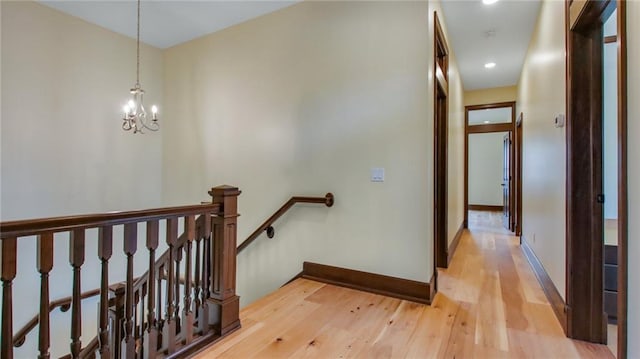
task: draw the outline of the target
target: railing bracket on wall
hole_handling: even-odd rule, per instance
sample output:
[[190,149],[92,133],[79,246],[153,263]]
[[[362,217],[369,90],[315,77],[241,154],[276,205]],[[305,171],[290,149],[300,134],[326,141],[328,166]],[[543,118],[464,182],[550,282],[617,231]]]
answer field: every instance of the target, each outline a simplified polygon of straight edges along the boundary
[[275,230],[273,226],[268,226],[265,230],[268,238],[273,238],[275,234]]

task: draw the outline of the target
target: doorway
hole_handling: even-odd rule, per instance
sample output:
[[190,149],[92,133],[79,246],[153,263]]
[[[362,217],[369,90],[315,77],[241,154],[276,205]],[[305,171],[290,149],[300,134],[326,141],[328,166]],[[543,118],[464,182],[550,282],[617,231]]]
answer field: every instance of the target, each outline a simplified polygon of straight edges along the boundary
[[617,127],[615,132],[617,156],[616,164],[617,206],[617,251],[617,281],[616,285],[617,293],[617,356],[621,358],[626,356],[627,220],[626,125],[626,15],[625,2],[566,1],[567,69],[567,272],[567,335],[572,338],[601,343],[607,343],[607,318],[604,296],[605,284],[604,276],[605,250],[604,242],[606,226],[605,220],[607,199],[605,193],[606,180],[603,169],[607,164],[605,149],[607,126],[605,112],[604,82],[605,44],[606,38],[603,33],[603,25],[613,15],[617,21],[615,39],[609,39],[615,46],[617,70],[614,90],[617,95],[615,112]]
[[512,218],[511,212],[512,210],[510,203],[511,203],[511,179],[514,177],[511,172],[513,166],[511,166],[512,152],[512,147],[511,132],[507,132],[502,138],[503,146],[502,183],[501,182],[503,202],[503,227],[513,231]]
[[522,141],[514,141],[515,126],[515,102],[499,103],[469,106],[465,106],[465,157],[464,226],[468,229],[469,221],[469,210],[501,211],[505,229],[515,232],[520,220],[516,213],[515,206],[521,187],[516,171],[516,164],[515,159],[522,151],[518,148]]

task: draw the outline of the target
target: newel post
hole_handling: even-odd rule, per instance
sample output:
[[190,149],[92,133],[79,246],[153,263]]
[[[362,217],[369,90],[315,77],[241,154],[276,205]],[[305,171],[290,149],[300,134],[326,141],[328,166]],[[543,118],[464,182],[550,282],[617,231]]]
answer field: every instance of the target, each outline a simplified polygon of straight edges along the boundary
[[220,204],[220,211],[217,216],[213,217],[213,244],[211,250],[212,273],[211,278],[211,292],[209,301],[213,304],[213,321],[216,330],[220,335],[224,335],[240,327],[239,312],[239,297],[235,294],[236,283],[237,217],[237,198],[241,192],[238,188],[224,185],[212,188],[209,193],[212,197],[214,204]]

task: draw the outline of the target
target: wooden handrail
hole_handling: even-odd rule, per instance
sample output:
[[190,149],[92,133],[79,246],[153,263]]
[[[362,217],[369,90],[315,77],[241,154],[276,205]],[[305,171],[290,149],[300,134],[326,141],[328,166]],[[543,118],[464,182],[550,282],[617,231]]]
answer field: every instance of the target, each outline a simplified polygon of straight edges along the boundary
[[[19,347],[23,345],[25,341],[27,335],[38,325],[39,321],[39,316],[36,314],[32,319],[23,326],[13,337],[13,347]],[[72,301],[72,297],[68,296],[54,301],[51,301],[49,305],[49,312],[51,312],[57,308],[61,307],[61,311],[65,312],[69,310]],[[88,291],[81,294],[81,299],[85,299],[90,298],[96,296],[100,294],[100,288]]]
[[273,237],[273,229],[272,227],[273,223],[297,203],[311,203],[324,204],[328,207],[331,207],[334,203],[334,196],[332,193],[328,193],[323,197],[312,197],[296,196],[292,197],[251,234],[237,249],[238,254],[252,243],[256,239],[260,236],[261,233],[267,230],[269,238]]
[[215,213],[219,212],[220,208],[220,204],[216,203],[212,204],[206,204],[169,207],[145,210],[129,211],[122,211],[84,215],[69,216],[1,222],[0,225],[0,237],[5,238],[30,236],[50,232],[58,232],[104,226],[112,226],[145,221],[165,219],[178,213],[182,216],[189,215],[195,215],[206,212]]

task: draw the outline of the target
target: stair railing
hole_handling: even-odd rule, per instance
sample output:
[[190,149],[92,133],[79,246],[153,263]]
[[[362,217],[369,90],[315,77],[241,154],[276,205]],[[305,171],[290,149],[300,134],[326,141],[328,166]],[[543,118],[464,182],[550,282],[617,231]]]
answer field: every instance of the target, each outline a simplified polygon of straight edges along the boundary
[[[0,278],[3,292],[0,349],[0,358],[13,359],[13,282],[16,277],[17,242],[37,235],[37,269],[41,275],[40,284],[39,336],[38,349],[40,358],[50,358],[50,321],[49,274],[53,267],[54,233],[69,232],[69,260],[72,270],[70,358],[90,357],[98,350],[101,358],[136,358],[162,356],[173,357],[189,353],[239,328],[239,298],[235,293],[237,198],[240,192],[236,187],[218,186],[209,192],[213,199],[212,204],[154,209],[148,210],[4,222],[0,224]],[[85,232],[93,227],[98,229],[98,256],[101,266],[98,336],[83,349],[80,339],[82,318],[81,307],[82,295],[80,291],[82,267],[85,260]],[[126,280],[122,285],[110,288],[108,281],[109,262],[113,254],[113,229],[117,226],[124,226],[123,249],[127,264]],[[144,244],[149,252],[149,271],[136,281],[133,276],[133,265],[139,242],[138,223],[146,223]],[[166,230],[164,238],[169,248],[157,263],[154,255],[159,243],[160,221],[165,221]],[[178,218],[184,218],[184,233],[178,237]],[[184,257],[185,279],[180,279],[180,268]],[[191,275],[192,263],[196,264],[195,279]],[[195,260],[192,248],[194,240],[196,244]],[[179,299],[184,301],[181,314]],[[178,293],[182,282],[182,298]],[[194,328],[196,315],[198,328]],[[163,287],[160,280],[167,281]]]
[[266,231],[268,238],[273,238],[275,234],[275,230],[273,226],[274,222],[278,219],[297,203],[308,203],[323,204],[328,207],[332,207],[334,203],[334,196],[332,193],[328,193],[323,197],[316,197],[294,196],[292,197],[286,202],[272,215],[262,224],[244,241],[238,246],[237,251],[238,254],[246,248],[264,232]]

